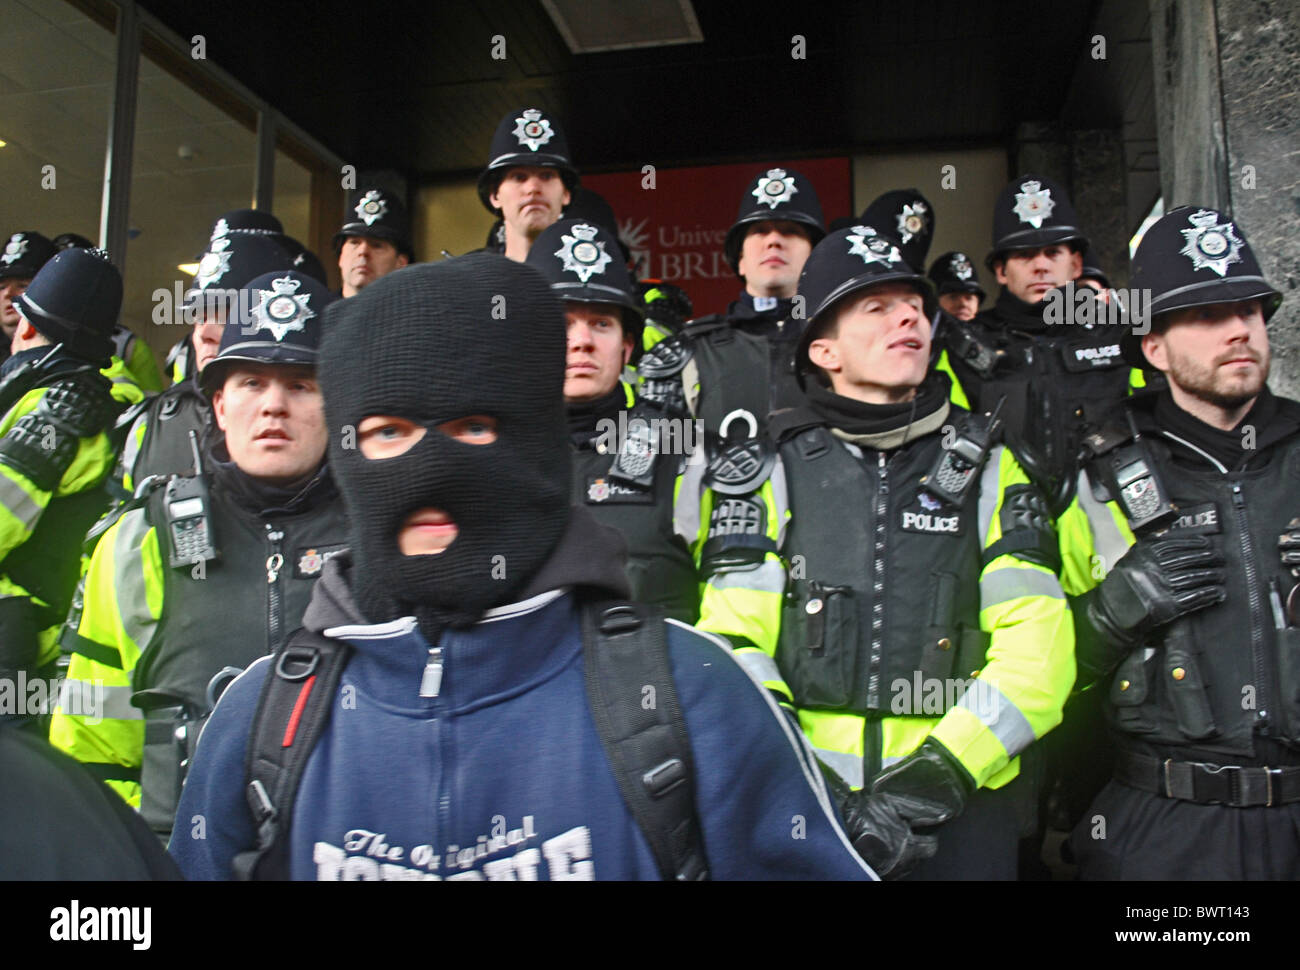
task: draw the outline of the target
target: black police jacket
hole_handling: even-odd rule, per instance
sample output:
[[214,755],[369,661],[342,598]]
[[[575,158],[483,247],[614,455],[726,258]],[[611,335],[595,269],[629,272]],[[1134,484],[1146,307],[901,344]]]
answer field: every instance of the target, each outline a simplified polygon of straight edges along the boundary
[[[606,428],[592,427],[590,436],[574,435],[572,494],[573,503],[586,506],[600,523],[620,531],[628,546],[627,575],[631,585],[631,599],[663,608],[667,616],[694,625],[699,615],[699,586],[694,562],[685,541],[674,530],[675,481],[685,455],[652,453],[638,447],[623,455],[624,441]],[[662,433],[663,412],[641,404],[626,412],[625,425],[630,432],[641,427],[653,433],[659,421],[659,448],[665,448],[670,436]]]
[[[1255,431],[1254,448],[1244,449],[1241,467],[1231,468],[1157,421],[1155,395],[1141,395],[1127,403],[1179,514],[1170,531],[1205,535],[1225,558],[1226,600],[1177,620],[1155,641],[1128,654],[1108,684],[1108,709],[1125,742],[1160,757],[1252,764],[1300,763],[1300,627],[1278,628],[1270,599],[1274,582],[1283,596],[1295,581],[1282,566],[1277,543],[1289,520],[1300,514],[1300,403],[1279,398],[1276,417]],[[1096,500],[1110,501],[1117,485],[1106,476],[1104,455],[1085,464],[1085,483]],[[1127,422],[1112,422],[1117,441],[1128,437]]]
[[221,557],[201,565],[168,566],[169,543],[164,511],[165,489],[158,489],[149,500],[148,519],[157,528],[163,560],[163,611],[156,633],[140,657],[132,676],[136,693],[149,689],[184,701],[196,711],[207,710],[206,691],[211,678],[226,666],[242,669],[275,649],[299,624],[325,560],[346,548],[348,526],[342,501],[328,481],[319,482],[320,498],[300,511],[260,515],[239,504],[219,476],[211,488],[212,532]]
[[[976,472],[958,507],[934,499],[921,485],[943,451],[944,435],[934,431],[889,453],[847,444],[833,437],[824,419],[809,408],[800,408],[774,415],[773,425],[794,516],[782,543],[782,556],[801,567],[793,570],[783,607],[776,662],[801,707],[848,710],[861,714],[891,715],[891,687],[899,680],[964,678],[982,667],[989,637],[979,627],[979,578],[983,563],[982,536],[999,495],[995,487],[981,499],[981,470]],[[947,422],[960,434],[966,433],[968,413],[952,405]],[[999,448],[984,461],[997,464]]]
[[1131,370],[1120,354],[1118,327],[1064,325],[1046,328],[1037,309],[1016,299],[1004,290],[996,306],[960,327],[945,327],[942,337],[949,361],[973,411],[990,411],[1003,399],[1001,416],[1010,443],[1030,475],[1039,483],[1059,513],[1069,501],[1069,490],[1077,474],[1077,456],[1086,425],[1096,425],[1127,394]]

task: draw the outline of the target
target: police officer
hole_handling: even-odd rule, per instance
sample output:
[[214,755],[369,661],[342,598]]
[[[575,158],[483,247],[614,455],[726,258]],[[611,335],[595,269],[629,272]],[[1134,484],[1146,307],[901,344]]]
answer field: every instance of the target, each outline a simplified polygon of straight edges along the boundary
[[503,255],[518,262],[525,259],[533,242],[541,232],[560,218],[578,184],[578,174],[572,163],[567,140],[558,121],[539,108],[525,108],[506,115],[499,123],[492,139],[488,163],[478,179],[478,194],[485,207],[503,222]]
[[199,725],[229,677],[274,648],[299,624],[312,586],[325,561],[344,547],[346,519],[325,462],[327,435],[315,366],[323,310],[334,298],[320,282],[293,270],[259,276],[243,288],[246,319],[229,321],[222,334],[221,351],[200,376],[202,390],[211,397],[216,429],[206,446],[200,476],[177,476],[145,493],[109,529],[95,548],[85,580],[84,606],[68,644],[74,654],[49,736],[53,744],[88,764],[160,832],[169,831],[181,782],[180,766],[196,743]]
[[[113,337],[114,350],[113,357],[120,362],[128,377],[145,393],[157,393],[164,388],[164,380],[156,358],[151,348],[130,329],[119,322],[114,324]],[[52,242],[57,251],[72,248],[94,248],[94,244],[87,238],[75,233],[62,233],[54,238]]]
[[1010,183],[997,197],[993,217],[993,247],[985,262],[1002,288],[994,305],[965,326],[945,328],[938,365],[954,377],[954,402],[987,411],[1002,401],[1008,441],[1014,445],[1030,473],[1040,483],[1057,514],[1068,504],[1083,426],[1098,419],[1127,393],[1131,380],[1141,380],[1120,358],[1117,327],[1104,325],[1111,320],[1091,289],[1074,286],[1082,267],[1081,253],[1088,243],[1070,201],[1057,182],[1029,174]]
[[198,377],[218,352],[231,306],[238,308],[239,291],[252,279],[268,272],[295,270],[324,283],[323,269],[297,241],[282,234],[276,217],[253,210],[241,210],[224,214],[214,223],[209,245],[199,261],[199,268],[176,318],[196,320],[192,333],[182,340],[170,358],[175,364],[175,384],[137,409],[123,449],[119,478],[128,494],[150,475],[184,474],[194,471],[188,432],[202,435],[210,417],[209,397],[199,388]]
[[824,235],[822,211],[813,185],[797,171],[771,167],[756,175],[743,194],[737,218],[725,237],[726,258],[743,283],[743,290],[724,315],[710,315],[692,321],[681,335],[660,342],[644,356],[639,368],[644,395],[671,412],[700,418],[710,440],[757,438],[772,410],[792,406],[802,398],[794,373],[794,349],[802,331],[804,311],[794,301],[800,272],[812,248]]
[[927,275],[937,289],[939,307],[955,320],[964,323],[974,319],[986,294],[980,285],[976,269],[970,257],[963,252],[952,251],[943,254],[934,260]]
[[700,563],[706,581],[699,628],[727,635],[753,674],[793,705],[805,733],[839,785],[847,830],[870,865],[887,878],[915,869],[922,878],[1015,878],[1018,833],[1031,796],[1017,780],[1020,753],[1056,725],[1074,676],[1073,641],[1066,604],[1056,577],[1056,540],[1043,501],[987,416],[971,414],[950,403],[946,375],[928,371],[933,292],[928,280],[904,261],[897,241],[865,225],[830,233],[811,253],[799,286],[811,316],[797,352],[808,404],[772,415],[773,454],[730,462],[728,450],[709,469],[701,517],[709,523]]
[[674,529],[675,485],[693,444],[692,426],[668,420],[663,411],[638,399],[632,385],[619,379],[624,366],[640,358],[643,318],[626,266],[618,258],[617,239],[604,227],[577,219],[563,219],[540,234],[526,261],[543,275],[564,303],[567,326],[567,347],[564,395],[573,450],[573,503],[587,506],[597,521],[621,531],[628,545],[628,572],[633,598],[662,608],[667,615],[692,625],[698,617],[698,580],[689,544],[696,536],[680,537]]
[[409,221],[404,204],[393,194],[378,187],[366,187],[357,191],[349,201],[346,219],[333,241],[342,278],[342,296],[346,298],[354,296],[369,283],[409,264],[414,258],[410,240]]
[[9,237],[0,256],[0,331],[3,335],[0,360],[9,357],[10,345],[18,325],[19,316],[14,303],[15,298],[25,290],[40,269],[57,251],[51,241],[39,233],[31,231],[15,232]]
[[1119,748],[1113,777],[1077,826],[1071,843],[1085,879],[1296,879],[1300,874],[1300,595],[1296,587],[1300,524],[1300,403],[1274,396],[1267,385],[1271,357],[1266,325],[1283,297],[1264,277],[1241,226],[1220,211],[1192,206],[1173,209],[1148,229],[1134,257],[1132,285],[1152,292],[1150,329],[1124,332],[1126,359],[1161,370],[1169,387],[1131,397],[1086,440],[1086,456],[1075,500],[1061,524],[1081,539],[1068,545],[1063,584],[1074,599],[1081,681],[1102,692]]
[[117,457],[107,432],[124,406],[140,394],[132,385],[113,384],[100,373],[112,353],[111,332],[122,302],[122,278],[101,250],[72,249],[53,256],[14,302],[19,318],[13,341],[14,355],[4,364],[5,379],[0,384],[0,461],[0,668],[7,677],[18,671],[49,673],[57,653],[57,626],[68,609],[77,580],[80,543],[88,528],[110,503],[103,485]]

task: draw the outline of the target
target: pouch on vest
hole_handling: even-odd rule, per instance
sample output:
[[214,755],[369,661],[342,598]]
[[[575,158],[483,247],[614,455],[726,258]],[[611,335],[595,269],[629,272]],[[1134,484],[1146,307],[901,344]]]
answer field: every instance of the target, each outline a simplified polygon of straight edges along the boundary
[[1197,657],[1197,651],[1186,622],[1181,620],[1175,622],[1166,638],[1161,669],[1162,682],[1170,700],[1178,729],[1184,736],[1192,740],[1203,740],[1219,734],[1209,702],[1208,694]]
[[1287,737],[1295,738],[1300,735],[1300,628],[1288,625],[1285,629],[1275,630],[1278,646],[1278,690],[1283,713],[1287,724]]
[[[953,675],[961,639],[956,623],[958,588],[958,576],[949,572],[937,572],[932,575],[932,595],[929,624],[926,629],[926,639],[921,652],[921,676],[925,679],[947,679]],[[968,676],[971,670],[957,671],[957,676]]]
[[164,835],[171,833],[183,784],[199,726],[198,712],[186,703],[174,703],[178,698],[160,691],[141,691],[132,696],[132,703],[145,710],[145,731],[141,775],[141,814],[155,832]]
[[1117,726],[1127,733],[1146,734],[1155,732],[1159,727],[1149,713],[1150,709],[1144,706],[1149,693],[1149,681],[1143,647],[1130,652],[1119,665],[1111,682],[1109,698]]
[[792,638],[782,638],[782,647],[778,650],[777,663],[802,708],[844,708],[850,706],[854,687],[854,663],[858,650],[858,608],[851,587],[831,586],[814,580],[807,583],[805,593],[796,603],[800,635]]

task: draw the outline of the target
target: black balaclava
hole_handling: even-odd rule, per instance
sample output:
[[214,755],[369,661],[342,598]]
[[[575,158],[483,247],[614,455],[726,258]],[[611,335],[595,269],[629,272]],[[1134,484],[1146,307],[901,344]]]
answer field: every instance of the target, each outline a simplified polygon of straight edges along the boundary
[[[331,305],[326,315],[319,367],[330,434],[329,463],[349,511],[353,593],[359,609],[374,623],[414,614],[425,636],[434,642],[446,626],[469,626],[489,608],[510,602],[549,557],[565,529],[569,512],[570,462],[562,391],[565,370],[566,324],[561,305],[537,270],[493,254],[477,253],[433,264],[416,265],[377,280],[354,297]],[[424,425],[427,433],[404,454],[384,460],[367,460],[360,451],[359,428],[365,416],[398,416]],[[398,549],[399,530],[409,514],[426,507],[444,510],[459,528],[455,540],[440,554],[405,557]],[[482,414],[497,420],[497,441],[484,446],[459,442],[436,429],[442,423]]]

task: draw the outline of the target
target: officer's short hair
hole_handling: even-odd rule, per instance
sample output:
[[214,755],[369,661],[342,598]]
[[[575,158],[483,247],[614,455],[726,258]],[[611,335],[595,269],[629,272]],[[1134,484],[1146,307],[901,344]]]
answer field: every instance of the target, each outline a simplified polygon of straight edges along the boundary
[[1001,251],[992,258],[990,265],[995,268],[1000,263],[1004,265],[1008,257],[1014,253],[1036,251],[1054,246],[1065,246],[1073,253],[1083,254],[1084,248],[1080,241],[1076,239],[1071,239],[1058,242],[1046,243],[1041,245],[1011,249]]

